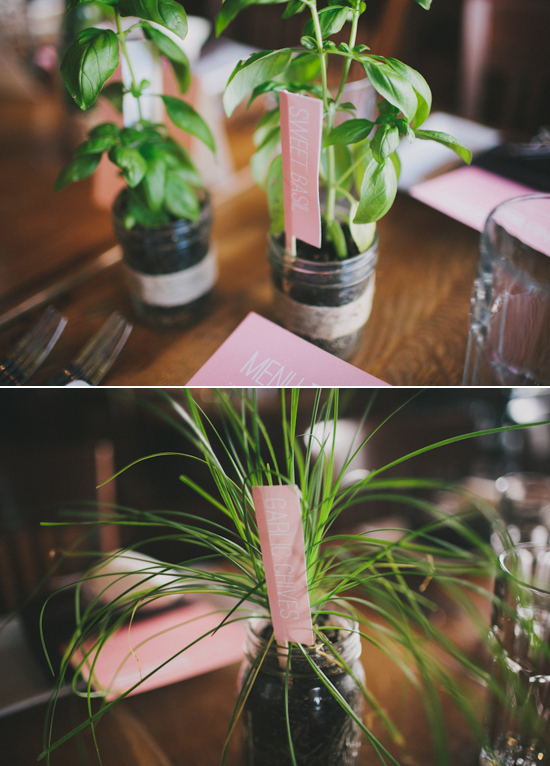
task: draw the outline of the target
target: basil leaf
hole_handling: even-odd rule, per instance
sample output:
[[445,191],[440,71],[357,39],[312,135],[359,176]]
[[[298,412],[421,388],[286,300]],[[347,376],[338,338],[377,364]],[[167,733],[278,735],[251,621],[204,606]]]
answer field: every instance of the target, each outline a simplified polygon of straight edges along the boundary
[[448,147],[452,150],[462,159],[468,164],[470,164],[472,157],[472,152],[463,146],[451,135],[443,132],[422,130],[415,130],[415,136],[420,139],[427,140],[433,140]]
[[131,228],[134,221],[145,227],[155,227],[170,222],[170,218],[167,212],[163,209],[155,211],[151,210],[136,190],[130,190],[127,199],[127,206],[128,210],[124,220],[125,228]]
[[283,182],[282,167],[282,155],[280,154],[274,158],[269,169],[268,174],[266,191],[270,218],[270,233],[276,234],[284,231],[285,227],[284,216]]
[[360,224],[370,223],[379,220],[390,208],[395,198],[397,190],[397,178],[395,168],[392,161],[388,159],[382,164],[378,163],[373,157],[367,165],[363,178],[359,206],[353,222]]
[[146,174],[147,170],[147,163],[138,150],[128,146],[115,146],[109,152],[109,157],[113,163],[117,165],[121,170],[122,174],[130,188],[137,186]]
[[353,173],[353,179],[356,190],[360,190],[365,170],[370,161],[373,157],[370,147],[370,141],[367,138],[351,147],[352,159],[355,166]]
[[263,142],[266,137],[275,127],[279,126],[280,115],[279,108],[274,108],[274,109],[264,112],[259,119],[257,123],[253,138],[254,145],[258,148]]
[[418,106],[414,116],[414,126],[419,128],[429,115],[432,103],[432,96],[431,91],[424,77],[417,71],[397,60],[390,57],[387,61],[393,69],[406,79],[412,86],[416,94],[418,101]]
[[[332,6],[332,7],[323,8],[318,11],[319,23],[320,23],[321,33],[323,39],[340,31],[347,20],[349,12],[349,7]],[[306,23],[302,35],[309,37],[315,37],[315,26],[311,17]]]
[[101,154],[116,143],[116,139],[114,140],[107,136],[103,137],[99,137],[86,140],[78,146],[73,157],[81,157],[87,154]]
[[417,3],[423,8],[427,10],[429,10],[430,9],[432,0],[416,0]]
[[299,54],[293,57],[289,65],[283,73],[276,78],[281,82],[302,84],[314,80],[320,76],[321,66],[319,56],[315,53],[308,51]]
[[193,164],[186,150],[172,138],[168,137],[165,142],[157,144],[157,148],[161,148],[165,155],[165,160],[168,168],[177,170],[183,178],[193,186],[198,188],[202,188],[203,184],[200,176]]
[[141,24],[145,35],[148,39],[153,41],[163,55],[169,60],[175,75],[181,93],[186,93],[191,83],[191,68],[187,57],[183,50],[169,37],[145,22]]
[[157,151],[157,145],[153,145],[149,144],[142,147],[141,152],[147,163],[147,171],[142,181],[142,186],[148,205],[152,210],[156,211],[161,208],[164,198],[165,189],[166,167],[162,151]]
[[394,126],[385,126],[378,128],[371,142],[371,148],[373,155],[377,162],[382,163],[396,150],[400,142],[400,134],[398,128]]
[[283,89],[284,85],[275,81],[263,83],[252,90],[251,94],[247,102],[246,107],[248,109],[255,99],[264,94],[268,92],[272,92]]
[[136,16],[143,19],[155,22],[169,29],[182,39],[186,36],[188,28],[186,13],[182,6],[174,0],[119,0],[118,6],[122,16]]
[[[341,178],[349,169],[352,164],[352,156],[350,148],[347,146],[342,146],[336,145],[334,148],[334,154],[336,178]],[[342,183],[343,188],[350,189],[353,182],[352,174],[348,174]],[[323,152],[323,156],[325,156],[326,152]]]
[[114,140],[118,140],[120,137],[120,129],[118,125],[114,123],[110,122],[106,122],[97,125],[90,130],[87,135],[89,139],[93,138],[104,137],[108,136],[113,138]]
[[396,173],[397,180],[399,180],[401,173],[401,161],[399,156],[397,152],[392,153],[389,158],[392,162],[394,166]]
[[394,122],[399,131],[402,136],[407,136],[409,143],[413,141],[415,137],[414,131],[411,128],[406,120],[402,119],[398,119]]
[[276,51],[267,51],[252,55],[246,62],[240,61],[229,78],[223,97],[223,103],[227,116],[231,115],[244,96],[256,87],[282,73],[290,63],[292,56],[292,52],[289,48]]
[[359,203],[355,200],[350,206],[349,223],[349,227],[351,235],[360,252],[361,253],[365,252],[373,243],[376,233],[376,223],[358,224],[353,221],[357,211]]
[[122,114],[123,110],[123,97],[124,89],[123,82],[116,82],[108,83],[99,94],[104,98],[115,108],[115,110]]
[[114,32],[110,30],[102,30],[91,27],[82,31],[66,52],[61,63],[60,71],[66,86],[80,108],[84,110],[92,106],[105,83],[114,72],[119,62],[118,40]]
[[277,126],[267,135],[251,158],[250,163],[251,174],[256,184],[260,186],[265,185],[270,165],[274,154],[278,147],[280,140],[280,127]]
[[[69,11],[80,5],[86,4],[87,3],[96,2],[96,0],[70,0],[67,4],[67,11]],[[105,5],[113,6],[117,5],[118,0],[100,0]]]
[[238,13],[248,6],[253,5],[276,4],[286,2],[288,0],[224,0],[220,10],[216,18],[216,35],[219,36],[233,19],[238,15]]
[[146,139],[146,135],[144,130],[131,125],[130,127],[121,129],[120,135],[121,141],[124,146],[139,145]]
[[56,192],[59,191],[72,182],[78,181],[88,177],[95,171],[100,161],[102,154],[86,154],[81,156],[77,156],[67,165],[61,170],[55,182],[54,188]]
[[283,19],[287,19],[298,13],[302,12],[306,5],[300,0],[288,0],[287,6],[283,12],[282,17]]
[[166,181],[165,200],[165,207],[176,217],[194,221],[198,220],[200,213],[200,207],[196,192],[179,171],[172,170],[167,173]]
[[368,137],[373,127],[373,123],[365,119],[349,119],[336,127],[329,133],[325,141],[325,146],[336,145],[347,145],[355,143]]
[[209,127],[201,116],[187,103],[177,98],[170,96],[161,96],[166,108],[168,116],[175,125],[190,134],[196,137],[204,143],[213,152],[215,152],[215,146],[213,137]]
[[300,44],[305,48],[310,51],[317,51],[318,47],[317,42],[315,38],[310,36],[302,36],[300,40]]
[[369,60],[363,60],[363,65],[370,82],[378,93],[391,104],[398,108],[405,116],[409,122],[413,119],[418,107],[418,100],[412,85],[402,76],[396,72],[393,68],[386,64],[374,63]]

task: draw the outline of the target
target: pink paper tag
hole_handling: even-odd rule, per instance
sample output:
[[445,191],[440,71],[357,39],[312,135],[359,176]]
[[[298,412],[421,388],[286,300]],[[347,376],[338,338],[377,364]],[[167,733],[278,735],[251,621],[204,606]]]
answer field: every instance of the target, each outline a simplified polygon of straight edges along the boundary
[[260,387],[341,386],[387,386],[385,382],[341,360],[255,313],[251,312],[211,357],[193,376],[187,383],[188,386],[249,386]]
[[479,231],[483,231],[487,217],[497,205],[512,198],[533,193],[534,190],[508,179],[498,176],[483,169],[472,166],[473,167],[463,167],[413,186],[410,190],[411,196],[457,220]]
[[287,237],[293,236],[316,247],[321,246],[321,228],[319,194],[319,169],[322,133],[323,104],[320,99],[294,94],[284,91],[280,91],[280,111],[285,221],[285,230]]
[[313,633],[306,572],[305,551],[300,502],[296,488],[286,485],[253,487],[252,492],[255,507],[275,639],[279,642],[291,641],[309,645],[313,645]]

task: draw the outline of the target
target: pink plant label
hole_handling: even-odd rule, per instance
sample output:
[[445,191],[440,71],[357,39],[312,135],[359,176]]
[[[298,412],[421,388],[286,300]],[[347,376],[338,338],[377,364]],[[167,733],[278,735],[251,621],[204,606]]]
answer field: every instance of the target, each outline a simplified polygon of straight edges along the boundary
[[285,225],[286,237],[295,237],[315,247],[321,247],[321,226],[319,196],[319,169],[322,133],[323,102],[319,99],[280,91],[280,109]]
[[304,540],[299,496],[295,486],[269,486],[253,487],[252,491],[256,514],[275,639],[279,642],[295,642],[309,645],[313,645],[313,633],[307,581]]

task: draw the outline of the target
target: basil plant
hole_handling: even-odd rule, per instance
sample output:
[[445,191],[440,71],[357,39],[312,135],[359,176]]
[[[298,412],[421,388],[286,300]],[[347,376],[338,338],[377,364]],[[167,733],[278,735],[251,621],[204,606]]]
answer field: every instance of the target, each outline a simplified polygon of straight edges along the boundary
[[[326,207],[323,217],[324,235],[331,241],[339,259],[348,255],[342,224],[349,224],[351,234],[360,250],[366,248],[374,236],[375,224],[391,207],[395,199],[400,166],[396,151],[402,138],[437,141],[451,148],[466,162],[470,162],[472,154],[448,134],[420,128],[430,113],[432,98],[430,88],[420,73],[396,59],[379,56],[365,45],[356,44],[359,19],[367,7],[362,0],[330,0],[326,7],[319,8],[316,0],[224,0],[217,22],[217,34],[221,33],[242,9],[250,5],[285,3],[283,19],[302,13],[306,16],[301,41],[302,47],[262,51],[238,63],[229,80],[224,96],[225,111],[229,116],[246,95],[249,105],[262,94],[271,93],[278,104],[277,93],[282,89],[322,99],[324,109],[323,144],[319,185],[326,190]],[[256,150],[251,165],[255,181],[266,188],[271,218],[271,233],[284,231],[279,109],[277,104],[261,117],[255,133]],[[377,107],[378,115],[373,121],[355,116],[355,105],[343,100],[345,86],[354,60],[359,63],[379,97]],[[328,68],[330,57],[337,57],[343,64],[339,85],[329,90]],[[336,205],[337,199],[348,199],[350,209],[349,219],[344,220]],[[330,38],[346,26],[350,27],[348,41],[337,44]],[[415,0],[424,9],[430,8],[431,0]],[[348,119],[336,125],[338,113],[347,113]]]
[[[61,170],[55,185],[57,192],[71,182],[86,178],[95,171],[104,152],[119,169],[127,185],[124,195],[123,225],[129,230],[137,223],[151,228],[181,218],[195,221],[199,218],[202,181],[187,151],[171,137],[166,126],[148,120],[143,117],[144,90],[151,84],[146,79],[137,82],[128,52],[127,37],[135,28],[141,28],[144,35],[170,63],[181,93],[188,91],[191,79],[191,70],[186,55],[170,33],[182,40],[186,37],[188,27],[185,9],[175,0],[108,0],[107,13],[114,18],[113,28],[87,28],[80,33],[65,53],[61,65],[61,73],[66,86],[77,105],[83,110],[90,108],[101,94],[121,113],[124,93],[130,93],[137,101],[139,120],[130,126],[122,128],[112,122],[101,123],[88,132],[87,139],[77,149],[71,162]],[[182,99],[160,94],[169,119],[178,127],[199,139],[214,152],[214,141],[209,127],[193,107]],[[131,81],[128,88],[116,81],[107,83],[117,68],[124,58]],[[135,23],[123,30],[122,17],[135,17]],[[91,0],[69,0],[68,12],[77,6]]]

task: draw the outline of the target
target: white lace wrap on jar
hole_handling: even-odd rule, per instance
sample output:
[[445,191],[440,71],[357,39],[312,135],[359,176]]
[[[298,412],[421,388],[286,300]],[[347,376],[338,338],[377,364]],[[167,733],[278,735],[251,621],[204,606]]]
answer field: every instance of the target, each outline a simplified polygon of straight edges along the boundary
[[127,278],[130,290],[145,304],[166,307],[178,306],[192,302],[211,290],[217,279],[217,263],[215,251],[211,248],[206,256],[197,264],[177,272],[157,275],[144,274],[125,265]]
[[375,277],[373,273],[363,294],[355,300],[341,306],[312,306],[295,301],[280,291],[276,290],[275,309],[278,320],[290,331],[316,339],[333,340],[353,333],[361,329],[369,317],[371,312],[375,285]]

